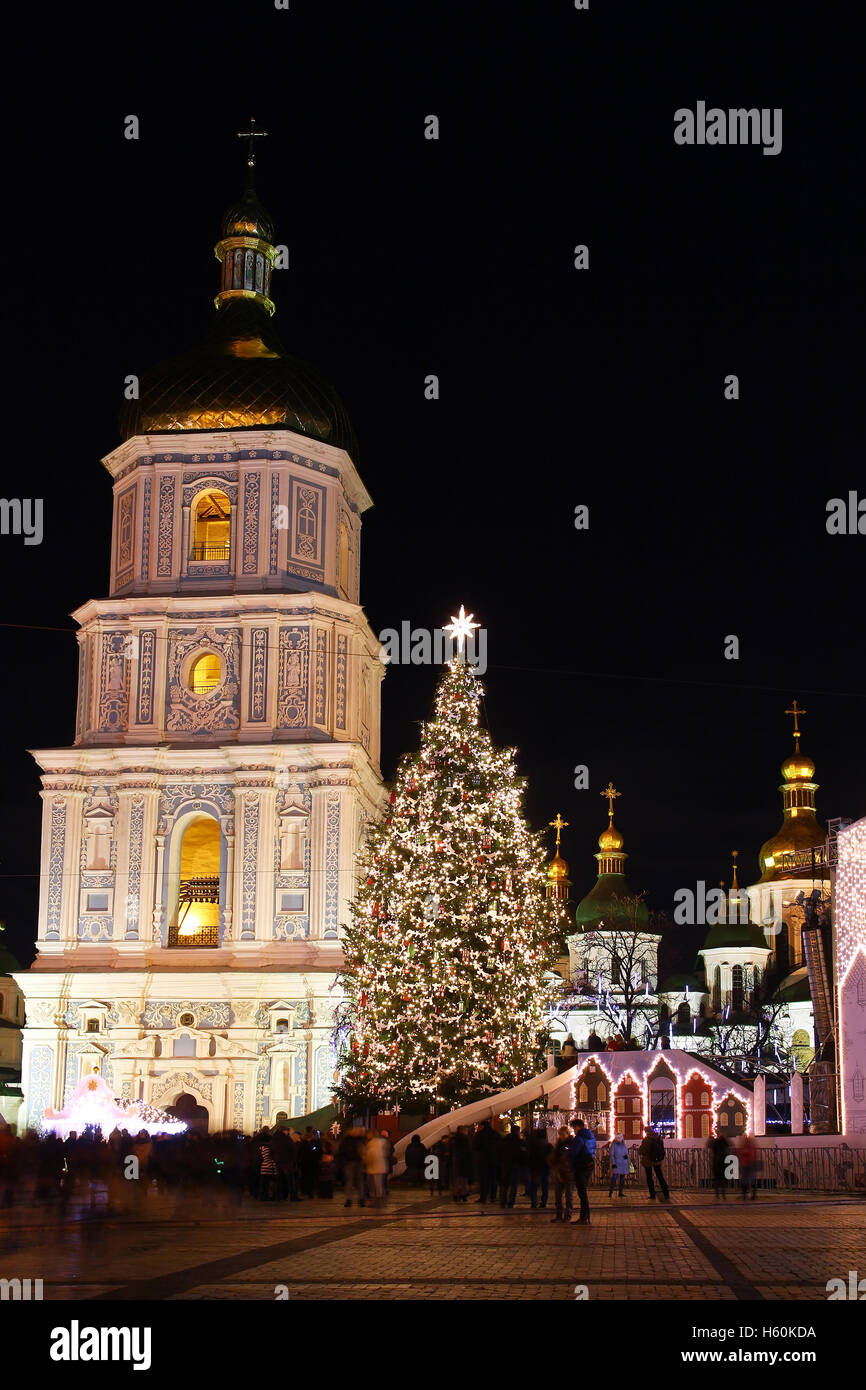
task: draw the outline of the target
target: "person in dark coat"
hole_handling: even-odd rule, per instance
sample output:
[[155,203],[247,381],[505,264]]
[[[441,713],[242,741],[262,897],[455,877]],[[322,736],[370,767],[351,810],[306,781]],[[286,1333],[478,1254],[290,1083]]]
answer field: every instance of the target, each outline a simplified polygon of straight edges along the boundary
[[489,1121],[485,1120],[481,1124],[474,1138],[473,1148],[478,1170],[480,1189],[479,1203],[494,1202],[496,1197],[498,1170],[498,1138]]
[[412,1185],[417,1187],[422,1185],[424,1178],[424,1166],[428,1150],[415,1133],[407,1147],[404,1155],[406,1166],[407,1175]]
[[583,1120],[579,1118],[574,1121],[575,1135],[570,1147],[574,1170],[575,1185],[580,1204],[579,1216],[572,1217],[572,1221],[577,1224],[590,1224],[590,1211],[588,1197],[588,1185],[593,1174],[596,1146],[596,1139]]
[[605,1045],[603,1041],[593,1028],[587,1040],[587,1050],[591,1052],[605,1051]]
[[350,1126],[345,1129],[340,1138],[336,1158],[343,1175],[346,1196],[345,1207],[350,1207],[354,1198],[358,1199],[359,1206],[364,1206],[364,1199],[361,1188],[361,1154],[363,1131],[356,1126]]
[[661,1166],[665,1157],[665,1150],[663,1138],[653,1131],[648,1123],[645,1127],[645,1135],[639,1149],[639,1156],[646,1175],[650,1201],[655,1199],[654,1174],[660,1186],[662,1201],[670,1201],[670,1194]]
[[722,1135],[710,1136],[707,1146],[711,1153],[713,1184],[716,1200],[726,1200],[726,1187],[727,1183],[726,1162],[730,1146],[726,1137]]
[[554,1179],[556,1214],[552,1221],[569,1222],[572,1215],[574,1172],[570,1148],[572,1141],[568,1127],[561,1127],[558,1132],[557,1142],[551,1149],[548,1159],[549,1166]]
[[500,1208],[514,1208],[519,1184],[526,1165],[526,1154],[525,1145],[517,1125],[512,1124],[509,1131],[499,1137],[498,1146]]
[[465,1126],[459,1126],[453,1140],[454,1201],[468,1202],[468,1190],[473,1178],[473,1161],[472,1148],[467,1131]]
[[548,1204],[550,1171],[548,1159],[553,1147],[548,1140],[546,1128],[537,1128],[531,1133],[527,1142],[527,1162],[529,1177],[528,1187],[531,1206],[535,1210],[538,1205],[537,1199],[540,1191],[541,1198],[540,1207],[545,1210]]
[[442,1194],[450,1189],[452,1181],[452,1143],[450,1135],[446,1134],[436,1141],[431,1149],[438,1162],[438,1175],[430,1182],[431,1196],[436,1192]]

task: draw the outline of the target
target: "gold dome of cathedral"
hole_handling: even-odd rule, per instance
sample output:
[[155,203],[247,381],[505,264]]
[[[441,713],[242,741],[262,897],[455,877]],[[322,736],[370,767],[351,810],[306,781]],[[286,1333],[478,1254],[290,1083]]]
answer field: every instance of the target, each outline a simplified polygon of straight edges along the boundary
[[216,317],[204,339],[196,346],[140,376],[139,399],[125,402],[120,421],[124,439],[141,434],[266,428],[286,429],[347,451],[357,460],[357,443],[346,409],[332,385],[314,367],[287,352],[271,323],[274,306],[270,296],[271,275],[276,257],[273,220],[258,201],[253,180],[254,160],[251,141],[248,182],[244,194],[229,207],[221,222],[222,237],[214,250],[221,266]]

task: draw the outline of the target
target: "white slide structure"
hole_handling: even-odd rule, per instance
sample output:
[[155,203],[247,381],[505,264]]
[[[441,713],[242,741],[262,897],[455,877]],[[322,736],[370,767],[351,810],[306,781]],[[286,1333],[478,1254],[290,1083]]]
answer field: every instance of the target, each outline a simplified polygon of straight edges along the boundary
[[706,1090],[714,1108],[721,1098],[731,1096],[745,1108],[751,1133],[752,1092],[742,1084],[732,1081],[695,1055],[676,1049],[619,1052],[580,1053],[574,1065],[558,1074],[553,1067],[519,1085],[433,1118],[399,1140],[395,1147],[396,1172],[403,1172],[405,1149],[415,1134],[428,1148],[445,1134],[455,1132],[459,1125],[470,1127],[536,1101],[544,1101],[546,1110],[560,1109],[569,1112],[573,1109],[574,1085],[583,1069],[591,1065],[604,1073],[609,1097],[613,1098],[620,1083],[627,1078],[639,1086],[648,1114],[649,1098],[648,1089],[656,1071],[663,1067],[671,1085],[680,1091],[689,1078],[700,1077],[699,1088]]
[[[553,1105],[558,1104],[563,1108],[569,1108],[570,1086],[577,1076],[578,1066],[585,1065],[585,1056],[581,1056],[577,1065],[559,1073],[553,1067],[511,1089],[497,1093],[432,1119],[399,1140],[395,1147],[396,1172],[402,1172],[405,1149],[413,1136],[417,1135],[428,1148],[444,1135],[455,1132],[459,1126],[473,1126],[483,1121],[542,1099]],[[560,1100],[552,1100],[558,1091],[563,1093]]]

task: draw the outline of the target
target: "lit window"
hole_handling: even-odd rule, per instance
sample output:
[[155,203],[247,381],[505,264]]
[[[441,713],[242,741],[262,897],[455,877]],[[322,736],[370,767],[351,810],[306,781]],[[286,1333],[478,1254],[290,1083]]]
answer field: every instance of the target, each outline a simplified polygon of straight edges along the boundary
[[191,538],[190,561],[228,561],[230,553],[230,538],[231,504],[227,495],[219,490],[211,490],[201,496],[196,503],[191,520]]
[[207,652],[197,658],[190,669],[189,678],[189,686],[195,694],[208,694],[220,684],[222,677],[222,664],[219,656],[215,653]]

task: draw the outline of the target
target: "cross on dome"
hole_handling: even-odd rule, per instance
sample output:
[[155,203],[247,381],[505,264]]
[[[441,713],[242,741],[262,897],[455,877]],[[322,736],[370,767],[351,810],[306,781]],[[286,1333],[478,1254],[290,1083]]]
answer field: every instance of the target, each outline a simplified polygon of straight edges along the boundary
[[247,161],[248,167],[252,170],[255,166],[255,149],[254,142],[255,138],[263,138],[269,136],[267,131],[255,129],[255,118],[251,117],[249,124],[250,128],[246,131],[238,132],[236,137],[249,140],[249,144],[247,156]]
[[807,713],[807,709],[798,708],[796,699],[794,699],[791,708],[785,710],[786,715],[792,715],[794,720],[795,751],[799,754],[799,742],[800,738],[799,723],[799,717]]
[[609,815],[612,821],[614,812],[613,809],[613,803],[615,798],[621,796],[621,793],[614,788],[612,781],[609,780],[608,787],[599,794],[608,799],[609,805]]
[[559,848],[560,844],[561,829],[566,827],[570,824],[562,818],[558,811],[556,817],[553,821],[549,822],[549,826],[556,829],[556,847]]

